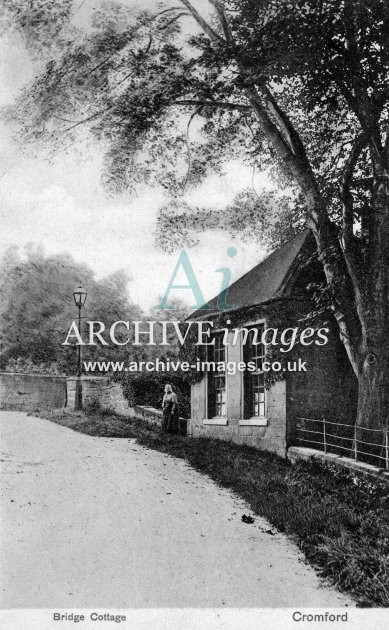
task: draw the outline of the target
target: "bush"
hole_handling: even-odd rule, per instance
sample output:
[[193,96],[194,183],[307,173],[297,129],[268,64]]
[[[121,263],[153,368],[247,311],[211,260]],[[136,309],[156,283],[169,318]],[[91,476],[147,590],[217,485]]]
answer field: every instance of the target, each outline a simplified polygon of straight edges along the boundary
[[122,386],[124,394],[130,406],[139,405],[143,405],[161,409],[162,401],[164,394],[164,389],[166,384],[171,384],[175,393],[177,394],[180,416],[186,418],[190,418],[190,384],[176,375],[155,372],[153,373],[125,374],[121,373],[118,378]]

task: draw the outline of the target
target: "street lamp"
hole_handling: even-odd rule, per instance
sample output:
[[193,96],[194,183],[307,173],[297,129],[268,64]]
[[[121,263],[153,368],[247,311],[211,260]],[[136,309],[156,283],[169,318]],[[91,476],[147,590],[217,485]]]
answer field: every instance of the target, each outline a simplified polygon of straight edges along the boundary
[[[75,303],[78,308],[78,330],[81,335],[81,310],[84,306],[86,301],[87,293],[83,288],[80,282],[79,286],[73,293]],[[81,343],[78,346],[78,355],[77,376],[80,377],[81,375]]]

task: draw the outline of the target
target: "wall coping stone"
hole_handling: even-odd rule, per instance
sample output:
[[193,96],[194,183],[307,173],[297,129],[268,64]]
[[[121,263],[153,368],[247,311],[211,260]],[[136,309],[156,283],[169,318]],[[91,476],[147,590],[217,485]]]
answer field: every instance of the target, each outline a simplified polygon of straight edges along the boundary
[[94,381],[92,380],[100,381],[105,380],[109,380],[109,376],[89,376],[83,375],[79,377],[77,376],[66,376],[67,380]]
[[32,373],[12,372],[0,372],[0,376],[15,376],[36,378],[40,378],[59,379],[63,380],[69,378],[64,375],[52,375],[36,373]]
[[135,404],[134,409],[139,409],[147,411],[154,413],[159,416],[162,416],[163,414],[162,410],[148,406],[140,405],[136,405]]
[[337,466],[358,472],[368,476],[377,477],[386,481],[389,482],[389,473],[383,469],[367,463],[356,461],[350,458],[343,457],[337,454],[327,453],[314,449],[305,447],[291,446],[287,452],[287,458],[294,463],[297,461],[305,461],[311,463],[317,461],[324,463],[331,463]]

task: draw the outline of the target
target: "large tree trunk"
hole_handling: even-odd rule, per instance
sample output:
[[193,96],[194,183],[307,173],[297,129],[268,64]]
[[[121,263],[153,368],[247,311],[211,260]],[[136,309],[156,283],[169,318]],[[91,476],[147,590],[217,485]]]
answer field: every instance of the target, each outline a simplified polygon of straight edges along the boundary
[[319,254],[333,301],[332,307],[339,327],[340,335],[359,384],[357,422],[359,426],[379,429],[388,421],[389,415],[389,193],[389,175],[386,156],[379,152],[379,146],[374,148],[374,171],[375,183],[371,202],[368,238],[362,243],[356,239],[354,232],[354,218],[352,209],[345,231],[342,250],[338,236],[338,230],[329,217],[325,202],[299,137],[288,118],[271,99],[270,93],[265,89],[259,94],[257,86],[246,73],[243,65],[238,62],[245,87],[245,92],[262,130],[284,166],[285,171],[293,176],[306,198],[308,222],[315,236]]
[[374,188],[370,212],[370,230],[368,247],[365,256],[362,278],[362,306],[361,313],[362,335],[358,376],[359,391],[358,402],[357,425],[372,428],[379,428],[388,423],[389,419],[389,172],[384,162],[380,166]]
[[[369,352],[363,361],[358,379],[358,395],[357,422],[358,426],[375,429],[379,429],[388,422],[389,418],[389,350],[387,342],[380,348],[375,349],[375,352]],[[374,436],[368,434],[363,436],[363,439],[369,442],[374,441]]]
[[[347,259],[348,253],[344,251],[346,266],[342,269],[336,248],[332,224],[314,201],[309,209],[310,224],[316,238],[319,253],[324,269],[328,284],[333,289],[334,297],[333,310],[339,325],[340,335],[358,380],[358,391],[357,424],[362,427],[378,429],[389,423],[389,174],[384,165],[378,174],[370,208],[370,232],[357,268],[356,259]],[[374,441],[374,434],[365,434],[366,441]],[[381,439],[381,435],[377,433],[376,437]]]

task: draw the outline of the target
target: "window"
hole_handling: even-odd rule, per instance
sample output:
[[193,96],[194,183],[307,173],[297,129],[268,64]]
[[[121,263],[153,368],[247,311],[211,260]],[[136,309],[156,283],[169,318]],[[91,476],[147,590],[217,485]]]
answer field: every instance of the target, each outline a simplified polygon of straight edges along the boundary
[[245,418],[264,418],[266,415],[266,401],[264,375],[261,371],[262,364],[265,360],[265,348],[263,344],[256,342],[260,341],[264,326],[260,326],[255,329],[250,330],[244,349],[245,353],[245,359],[246,363],[251,362],[255,364],[255,371],[246,371],[244,382],[244,394]]
[[[226,380],[225,365],[223,370],[209,370],[208,375],[208,417],[225,417],[227,412],[226,405]],[[214,335],[215,342],[214,346],[209,346],[209,360],[215,363],[216,368],[221,363],[225,364],[226,356],[226,348],[223,342],[223,333]]]

